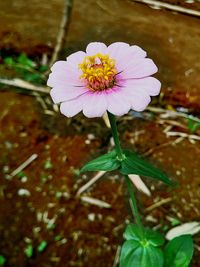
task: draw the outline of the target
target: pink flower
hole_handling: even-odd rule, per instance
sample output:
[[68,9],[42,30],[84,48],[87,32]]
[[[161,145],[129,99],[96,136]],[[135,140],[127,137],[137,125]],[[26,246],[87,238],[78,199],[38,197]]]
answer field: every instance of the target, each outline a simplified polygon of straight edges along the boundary
[[53,87],[50,93],[52,98],[55,103],[61,103],[60,107],[61,113],[68,117],[71,117],[82,111],[86,117],[101,117],[104,112],[108,111],[115,115],[120,116],[127,113],[131,109],[138,111],[143,111],[151,101],[151,96],[159,95],[161,83],[158,80],[149,76],[157,72],[157,68],[153,61],[146,57],[146,52],[136,45],[132,46],[126,43],[120,42],[113,43],[107,47],[104,43],[96,42],[92,42],[87,47],[85,52],[79,51],[68,56],[66,61],[58,61],[51,67],[51,73],[47,82],[48,86]]

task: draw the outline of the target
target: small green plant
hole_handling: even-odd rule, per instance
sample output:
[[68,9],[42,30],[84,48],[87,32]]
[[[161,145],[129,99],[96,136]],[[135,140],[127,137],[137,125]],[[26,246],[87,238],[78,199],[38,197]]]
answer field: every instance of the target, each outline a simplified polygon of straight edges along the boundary
[[188,119],[188,129],[189,129],[191,133],[195,133],[200,127],[200,120],[197,118],[190,115],[190,117]]
[[[137,208],[136,201],[130,180],[128,176],[130,174],[137,174],[152,178],[156,180],[161,181],[168,185],[173,185],[172,181],[168,179],[167,175],[162,171],[153,166],[137,155],[133,152],[125,150],[121,148],[118,136],[115,118],[112,114],[108,112],[110,123],[115,144],[115,148],[114,150],[87,163],[81,170],[81,172],[88,171],[98,171],[96,170],[110,171],[118,169],[124,176],[130,196],[132,210],[135,218],[136,224],[129,224],[126,229],[124,235],[125,241],[122,247],[120,259],[120,267],[184,267],[188,267],[193,254],[193,244],[191,236],[185,235],[179,237],[172,240],[164,247],[165,241],[164,237],[159,233],[144,227],[141,222],[140,216]],[[172,223],[177,224],[177,220]]]
[[13,57],[8,57],[4,58],[4,63],[9,67],[13,69],[17,72],[20,77],[27,81],[39,84],[43,83],[46,79],[44,74],[47,70],[49,68],[45,65],[39,65],[35,62],[29,58],[28,58],[26,54],[23,53],[21,54],[15,58]]
[[5,257],[2,255],[0,255],[0,266],[4,266],[4,265],[6,261]]
[[45,241],[43,241],[38,245],[37,250],[37,251],[41,253],[42,252],[46,249],[47,245],[47,242]]
[[53,168],[53,164],[52,164],[51,160],[47,159],[44,163],[44,169],[49,170],[47,169],[52,169]]
[[26,248],[24,250],[25,255],[29,258],[31,258],[33,254],[33,248],[32,244],[28,244]]

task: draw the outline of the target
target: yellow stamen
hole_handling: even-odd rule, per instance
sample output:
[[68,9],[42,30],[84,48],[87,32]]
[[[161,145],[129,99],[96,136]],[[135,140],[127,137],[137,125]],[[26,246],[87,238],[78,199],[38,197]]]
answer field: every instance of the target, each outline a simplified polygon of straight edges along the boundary
[[115,60],[111,59],[107,54],[105,55],[100,54],[102,53],[98,53],[92,56],[86,56],[81,64],[79,64],[79,67],[82,71],[80,78],[86,80],[88,88],[94,91],[100,91],[112,88],[114,86],[115,82],[115,75],[117,74],[117,70],[115,68]]

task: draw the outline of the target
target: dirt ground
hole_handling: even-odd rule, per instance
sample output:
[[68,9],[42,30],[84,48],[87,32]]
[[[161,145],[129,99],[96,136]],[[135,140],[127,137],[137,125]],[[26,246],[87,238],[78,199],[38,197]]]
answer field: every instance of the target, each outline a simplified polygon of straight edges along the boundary
[[[128,202],[128,197],[122,176],[115,172],[108,173],[77,198],[77,191],[93,177],[96,173],[79,174],[79,170],[84,163],[108,150],[111,145],[111,133],[102,119],[87,119],[81,114],[69,120],[54,110],[48,94],[38,94],[1,84],[0,100],[0,240],[0,256],[3,256],[5,262],[0,265],[6,267],[49,267],[53,266],[66,267],[78,266],[82,267],[116,267],[114,260],[121,244],[125,223],[132,220]],[[191,134],[188,124],[188,119],[179,115],[184,113],[199,117],[200,99],[199,56],[200,30],[198,17],[161,9],[153,9],[146,5],[127,0],[89,0],[85,1],[75,0],[69,9],[70,15],[66,29],[64,44],[58,58],[63,59],[72,52],[82,49],[91,41],[102,41],[108,44],[115,41],[123,41],[142,46],[159,67],[158,77],[162,82],[162,91],[160,96],[153,99],[150,109],[140,115],[132,112],[117,120],[123,147],[129,147],[146,157],[149,161],[166,171],[171,179],[178,182],[178,186],[173,189],[149,179],[143,178],[153,196],[149,197],[136,190],[139,206],[144,224],[157,230],[164,234],[176,224],[200,220],[200,168],[199,164],[200,150],[200,129]],[[16,74],[4,65],[4,57],[26,52],[32,59],[39,61],[45,54],[49,60],[55,46],[64,4],[62,0],[46,1],[31,0],[29,4],[19,0],[0,3],[0,23],[5,26],[0,28],[1,46],[1,55],[0,62],[1,78],[16,78]],[[195,254],[191,267],[200,267],[200,234],[194,234]],[[26,168],[12,176],[11,172],[32,156],[33,160]],[[88,197],[103,201],[98,204],[88,202]],[[173,1],[184,7],[184,1]],[[191,8],[198,10],[197,2]],[[171,116],[169,111],[174,111],[175,115]],[[152,206],[158,202],[158,207]]]

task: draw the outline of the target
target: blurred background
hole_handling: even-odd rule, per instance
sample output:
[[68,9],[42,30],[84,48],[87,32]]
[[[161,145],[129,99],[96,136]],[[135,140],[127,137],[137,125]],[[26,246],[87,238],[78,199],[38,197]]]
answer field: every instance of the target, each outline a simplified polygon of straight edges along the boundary
[[[121,41],[141,46],[155,62],[160,69],[156,77],[162,81],[162,90],[159,97],[154,98],[148,109],[142,113],[131,112],[117,121],[123,146],[132,148],[156,166],[165,170],[171,179],[178,182],[178,187],[172,188],[142,177],[143,183],[135,183],[140,190],[136,190],[139,206],[144,224],[166,235],[171,231],[176,234],[176,227],[180,226],[183,233],[185,229],[194,235],[195,255],[191,267],[200,267],[200,167],[199,163],[200,151],[200,63],[200,29],[199,25],[200,5],[199,0],[108,0],[42,0],[11,0],[0,2],[0,163],[0,266],[13,267],[49,267],[53,266],[66,267],[76,266],[99,267],[117,267],[120,248],[125,223],[132,220],[126,190],[123,179],[117,172],[79,174],[79,169],[89,160],[107,151],[113,145],[110,130],[103,118],[87,119],[81,114],[69,120],[61,115],[57,106],[52,104],[46,84],[50,66],[57,60],[64,60],[70,53],[84,49],[89,42],[100,41],[109,44],[117,41]],[[93,183],[87,184],[92,179]]]

